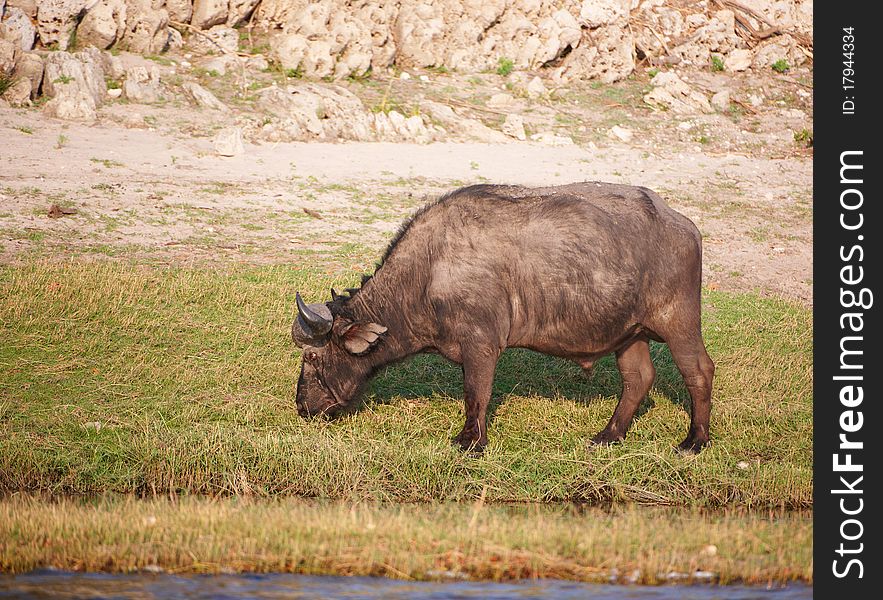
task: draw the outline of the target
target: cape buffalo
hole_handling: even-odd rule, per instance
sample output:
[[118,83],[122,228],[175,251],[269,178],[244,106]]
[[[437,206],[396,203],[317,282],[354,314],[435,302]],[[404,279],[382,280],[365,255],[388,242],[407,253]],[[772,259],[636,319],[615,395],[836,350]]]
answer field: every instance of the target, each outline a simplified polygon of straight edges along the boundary
[[666,342],[692,398],[691,424],[680,449],[698,453],[709,441],[710,400],[714,366],[706,351],[700,329],[701,237],[695,225],[647,188],[585,181],[558,187],[534,188],[480,184],[456,190],[421,209],[398,231],[372,276],[364,277],[361,286],[326,302],[307,305],[297,293],[298,314],[292,328],[293,341],[303,349],[303,364],[297,386],[296,403],[300,416],[334,415],[354,405],[365,383],[381,367],[421,352],[436,352],[463,367],[466,421],[455,443],[479,451],[487,444],[486,414],[497,360],[507,347],[520,347],[573,360],[587,370],[601,356],[615,353],[623,384],[620,400],[606,427],[592,439],[598,444],[622,440],[640,403],[655,379],[648,339]]

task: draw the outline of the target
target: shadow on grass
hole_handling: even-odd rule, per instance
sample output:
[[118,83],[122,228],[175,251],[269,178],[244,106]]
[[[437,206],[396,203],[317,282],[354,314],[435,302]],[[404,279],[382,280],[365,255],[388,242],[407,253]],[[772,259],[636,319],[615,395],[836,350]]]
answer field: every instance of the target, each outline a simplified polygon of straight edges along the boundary
[[[621,389],[621,378],[612,354],[597,362],[589,375],[573,362],[523,349],[509,349],[501,357],[495,374],[492,399],[488,409],[488,419],[491,423],[498,408],[509,395],[552,397],[562,397],[578,403],[588,404],[600,397],[619,397]],[[437,396],[463,399],[462,368],[438,355],[424,354],[382,370],[373,380],[369,388],[370,403],[391,404],[402,398],[416,398]],[[691,401],[682,377],[673,360],[666,344],[651,342],[651,356],[657,372],[654,387],[655,392],[689,413]],[[648,397],[641,405],[635,417],[640,417],[654,405]]]

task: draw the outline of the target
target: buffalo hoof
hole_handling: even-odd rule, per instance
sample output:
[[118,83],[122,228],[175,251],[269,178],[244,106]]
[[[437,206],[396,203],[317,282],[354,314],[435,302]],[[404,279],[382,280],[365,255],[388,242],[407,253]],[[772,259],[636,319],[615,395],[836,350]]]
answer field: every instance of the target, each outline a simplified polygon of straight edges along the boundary
[[462,434],[455,437],[451,440],[452,445],[459,447],[463,451],[478,455],[482,454],[487,444],[487,440],[475,439]]
[[589,442],[591,446],[607,446],[621,441],[625,437],[612,434],[606,431],[602,431],[593,437]]
[[686,438],[678,447],[678,450],[686,453],[695,454],[700,453],[703,448],[709,444],[709,439]]

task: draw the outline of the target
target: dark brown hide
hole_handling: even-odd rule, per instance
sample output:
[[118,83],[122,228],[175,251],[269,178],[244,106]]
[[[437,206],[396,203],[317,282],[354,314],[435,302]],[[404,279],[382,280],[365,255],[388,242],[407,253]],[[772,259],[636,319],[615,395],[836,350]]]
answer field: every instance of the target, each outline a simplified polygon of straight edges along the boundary
[[334,324],[324,338],[304,345],[305,364],[298,383],[297,406],[302,415],[334,414],[354,404],[363,386],[378,368],[419,352],[436,352],[463,366],[466,422],[456,441],[465,448],[483,448],[487,442],[486,414],[497,359],[506,347],[522,347],[575,361],[587,368],[600,357],[615,352],[624,383],[620,402],[606,427],[593,438],[598,444],[622,440],[643,397],[652,385],[655,374],[647,338],[667,342],[692,398],[691,426],[680,448],[697,453],[709,440],[710,399],[714,366],[706,351],[700,331],[701,235],[690,220],[668,207],[658,195],[646,188],[591,182],[556,187],[472,186],[452,192],[418,212],[397,234],[373,276],[366,277],[361,288],[327,302]]

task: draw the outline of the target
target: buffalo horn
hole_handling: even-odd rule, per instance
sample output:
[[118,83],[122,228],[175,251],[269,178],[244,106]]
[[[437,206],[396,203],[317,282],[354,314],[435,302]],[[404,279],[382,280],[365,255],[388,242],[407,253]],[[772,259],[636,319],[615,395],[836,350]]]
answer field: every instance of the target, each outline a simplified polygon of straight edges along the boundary
[[312,337],[318,337],[323,336],[330,331],[332,324],[332,319],[326,317],[318,312],[322,308],[326,309],[321,312],[328,312],[324,305],[312,305],[313,307],[306,305],[297,291],[296,300],[300,324],[306,334]]

